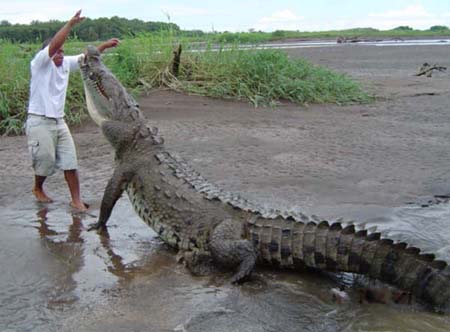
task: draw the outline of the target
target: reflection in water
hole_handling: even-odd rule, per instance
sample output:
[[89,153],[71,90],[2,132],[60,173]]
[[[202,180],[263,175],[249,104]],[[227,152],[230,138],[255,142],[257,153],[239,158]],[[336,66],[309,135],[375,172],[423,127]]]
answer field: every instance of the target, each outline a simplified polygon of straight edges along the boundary
[[52,212],[57,222],[53,224],[48,221],[49,210],[41,205],[37,213],[32,209],[20,208],[2,209],[2,222],[0,226],[0,259],[1,263],[0,284],[0,331],[49,331],[57,329],[59,323],[64,314],[74,308],[78,298],[73,291],[78,287],[73,277],[83,266],[83,251],[82,224],[80,218],[75,217],[68,219],[66,213]]
[[[418,310],[416,306],[401,305],[359,304],[357,291],[350,294],[352,301],[338,305],[332,301],[330,290],[337,282],[320,274],[288,272],[258,269],[250,282],[240,286],[230,286],[226,275],[202,278],[194,277],[182,266],[175,263],[175,255],[156,239],[146,226],[137,219],[131,209],[119,205],[118,213],[109,225],[108,233],[102,236],[85,230],[83,223],[91,223],[90,218],[67,214],[65,211],[40,209],[31,228],[29,221],[37,212],[32,210],[26,219],[23,211],[14,211],[7,215],[8,222],[1,224],[0,257],[11,270],[0,275],[0,331],[175,331],[281,331],[287,332],[302,331],[447,331],[450,323],[449,317]],[[442,229],[449,219],[449,207],[439,206],[428,210],[410,208],[395,210],[391,217],[371,223],[395,229],[405,236],[422,238],[434,246],[442,246],[447,235]]]
[[83,245],[84,241],[81,235],[83,227],[80,217],[74,214],[72,216],[72,222],[68,228],[68,231],[58,231],[51,229],[47,223],[48,208],[44,207],[37,212],[39,226],[37,228],[43,244],[46,250],[62,264],[66,270],[65,277],[56,284],[57,288],[48,304],[52,308],[62,310],[64,305],[69,305],[75,302],[77,298],[73,293],[77,285],[73,278],[74,274],[81,270],[84,264],[83,255]]
[[[73,276],[82,269],[85,263],[83,254],[85,242],[81,232],[85,231],[80,215],[72,214],[72,221],[67,230],[56,231],[47,224],[47,218],[48,208],[43,208],[37,212],[39,225],[38,229],[40,236],[49,252],[61,262],[70,268],[70,274]],[[97,234],[102,248],[94,248],[101,257],[100,249],[102,249],[106,255],[103,260],[103,264],[107,267],[108,272],[119,278],[119,282],[122,279],[130,280],[140,273],[148,273],[157,268],[168,264],[156,261],[150,268],[141,266],[137,261],[132,264],[126,264],[122,256],[116,253],[111,242],[109,231],[106,230],[100,234],[92,231],[92,236],[97,240]],[[76,282],[72,278],[72,282],[76,287]],[[126,250],[126,248],[121,249]]]

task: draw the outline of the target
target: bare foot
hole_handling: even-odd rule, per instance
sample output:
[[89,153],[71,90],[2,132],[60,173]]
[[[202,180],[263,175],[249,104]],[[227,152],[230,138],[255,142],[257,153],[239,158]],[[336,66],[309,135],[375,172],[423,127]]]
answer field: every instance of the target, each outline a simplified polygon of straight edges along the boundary
[[42,203],[50,203],[54,201],[49,197],[46,194],[43,190],[39,190],[33,187],[32,192],[38,201]]
[[89,206],[88,204],[81,202],[77,204],[72,201],[70,204],[71,207],[79,212],[86,212],[88,210]]

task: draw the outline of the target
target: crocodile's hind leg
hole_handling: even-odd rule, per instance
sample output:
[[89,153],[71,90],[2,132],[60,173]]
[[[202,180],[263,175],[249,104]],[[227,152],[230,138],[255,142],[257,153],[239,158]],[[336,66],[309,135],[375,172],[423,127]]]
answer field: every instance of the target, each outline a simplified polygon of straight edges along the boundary
[[256,260],[256,254],[252,243],[244,238],[245,232],[241,221],[234,221],[231,219],[226,219],[216,226],[211,235],[209,247],[215,262],[229,268],[237,268],[237,269],[230,282],[235,283],[243,281],[247,277],[249,277],[254,267]]

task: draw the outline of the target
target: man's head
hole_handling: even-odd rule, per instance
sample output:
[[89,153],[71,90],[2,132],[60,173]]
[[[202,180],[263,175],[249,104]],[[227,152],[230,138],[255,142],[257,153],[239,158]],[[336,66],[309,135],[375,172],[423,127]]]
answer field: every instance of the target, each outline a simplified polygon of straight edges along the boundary
[[[62,46],[60,49],[56,51],[56,53],[52,56],[52,60],[57,67],[61,66],[63,62],[64,56],[64,50]],[[49,38],[45,40],[42,45],[41,50],[44,49],[51,43],[52,39],[53,38]]]
[[64,57],[64,50],[61,46],[61,48],[57,50],[55,54],[53,55],[52,59],[55,65],[58,67],[62,65]]

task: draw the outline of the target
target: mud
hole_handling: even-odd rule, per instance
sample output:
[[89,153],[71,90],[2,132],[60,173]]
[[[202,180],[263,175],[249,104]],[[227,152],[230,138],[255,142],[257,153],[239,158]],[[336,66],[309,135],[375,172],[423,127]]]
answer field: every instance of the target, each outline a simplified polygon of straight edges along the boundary
[[[431,78],[413,76],[423,62],[448,66],[449,46],[422,46],[382,47],[355,45],[288,50],[290,57],[301,57],[349,75],[360,81],[378,97],[374,104],[349,106],[319,105],[300,106],[284,103],[274,108],[255,108],[244,102],[217,100],[159,90],[140,98],[140,105],[150,123],[159,128],[169,149],[177,152],[186,159],[206,178],[225,189],[271,207],[299,210],[334,220],[340,217],[388,230],[394,238],[408,241],[437,253],[442,258],[450,259],[450,209],[447,203],[423,207],[415,202],[429,201],[434,195],[444,196],[450,193],[449,113],[450,97],[450,73],[440,73]],[[112,171],[113,159],[112,150],[94,124],[89,121],[73,130],[78,150],[83,199],[91,204],[90,215],[74,215],[68,205],[69,197],[61,172],[48,179],[47,188],[55,203],[46,205],[36,203],[31,193],[32,175],[25,137],[2,137],[0,147],[0,217],[0,331],[361,331],[448,331],[449,317],[427,312],[416,306],[376,305],[360,305],[356,300],[340,306],[331,301],[330,288],[336,286],[336,281],[321,275],[258,270],[251,282],[239,287],[227,285],[227,275],[204,278],[192,277],[183,266],[176,263],[175,256],[133,212],[126,197],[120,199],[109,224],[109,238],[85,230],[96,219],[103,190]]]

